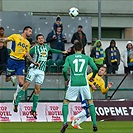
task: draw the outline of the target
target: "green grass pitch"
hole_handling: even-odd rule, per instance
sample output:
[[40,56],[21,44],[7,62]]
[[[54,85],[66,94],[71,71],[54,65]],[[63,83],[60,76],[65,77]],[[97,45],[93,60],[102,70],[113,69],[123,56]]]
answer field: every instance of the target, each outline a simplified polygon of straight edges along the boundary
[[[61,122],[28,122],[1,122],[0,125],[0,133],[60,133],[60,131],[62,124]],[[98,129],[97,133],[133,133],[133,122],[131,121],[120,121],[122,122],[114,121],[106,121],[102,122],[98,122]],[[92,122],[85,122],[81,124],[82,130],[74,129],[72,127],[70,123],[69,122],[69,127],[67,129],[65,133],[93,133],[92,128]]]

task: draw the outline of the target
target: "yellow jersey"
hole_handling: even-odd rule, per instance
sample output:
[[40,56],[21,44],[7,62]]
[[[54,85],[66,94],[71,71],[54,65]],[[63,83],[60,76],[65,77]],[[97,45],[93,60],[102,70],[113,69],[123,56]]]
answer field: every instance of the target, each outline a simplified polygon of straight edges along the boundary
[[8,41],[12,41],[11,51],[10,56],[11,56],[19,60],[24,60],[25,59],[25,55],[28,51],[29,53],[30,48],[30,44],[28,40],[24,38],[19,34],[12,34],[12,35],[8,37]]
[[91,74],[87,75],[87,79],[90,86],[92,92],[94,92],[94,91],[91,87],[92,83],[93,84],[97,87],[95,88],[99,88],[103,95],[104,94],[109,90],[108,86],[106,89],[105,87],[105,83],[102,77],[100,75],[99,77],[97,73],[96,75],[93,82],[91,82],[88,80],[92,77],[93,73],[89,73]]

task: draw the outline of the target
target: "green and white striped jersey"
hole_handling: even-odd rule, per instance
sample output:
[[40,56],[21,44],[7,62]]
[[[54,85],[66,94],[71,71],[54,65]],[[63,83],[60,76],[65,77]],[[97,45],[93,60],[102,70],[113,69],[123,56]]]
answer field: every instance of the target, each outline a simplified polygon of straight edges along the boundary
[[68,83],[72,86],[85,86],[89,83],[87,83],[87,77],[86,79],[87,73],[87,69],[89,64],[93,71],[94,76],[93,74],[94,78],[98,70],[97,66],[96,66],[91,57],[84,55],[78,52],[74,54],[69,56],[66,58],[63,70],[63,74],[64,74],[65,81],[68,80],[68,68],[70,68],[70,83]]
[[30,53],[32,56],[33,54],[33,58],[34,62],[36,62],[40,64],[40,67],[35,66],[32,62],[30,66],[31,67],[42,70],[43,71],[45,71],[46,67],[47,58],[48,56],[48,52],[51,51],[53,53],[62,53],[62,51],[54,49],[52,49],[46,44],[43,45],[37,44],[35,46],[31,48]]

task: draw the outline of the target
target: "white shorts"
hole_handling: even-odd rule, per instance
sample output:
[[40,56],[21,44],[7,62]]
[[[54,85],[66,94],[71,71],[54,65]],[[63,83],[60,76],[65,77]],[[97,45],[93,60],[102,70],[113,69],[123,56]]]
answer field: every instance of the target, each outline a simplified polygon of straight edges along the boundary
[[45,77],[45,75],[44,71],[37,69],[31,68],[28,73],[26,77],[26,81],[31,82],[34,80],[35,82],[35,84],[42,85]]
[[82,98],[82,100],[90,99],[89,100],[93,97],[91,97],[91,93],[90,90],[89,85],[85,86],[70,86],[66,92],[65,99],[69,100],[70,101],[76,101],[76,100],[79,95],[80,94]]

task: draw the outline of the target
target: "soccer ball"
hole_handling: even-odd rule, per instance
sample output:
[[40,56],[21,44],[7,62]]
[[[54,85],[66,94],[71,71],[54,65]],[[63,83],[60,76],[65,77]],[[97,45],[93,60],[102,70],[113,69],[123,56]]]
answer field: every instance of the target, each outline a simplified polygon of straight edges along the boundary
[[75,17],[79,14],[79,10],[77,8],[73,7],[69,9],[69,14],[71,17]]

